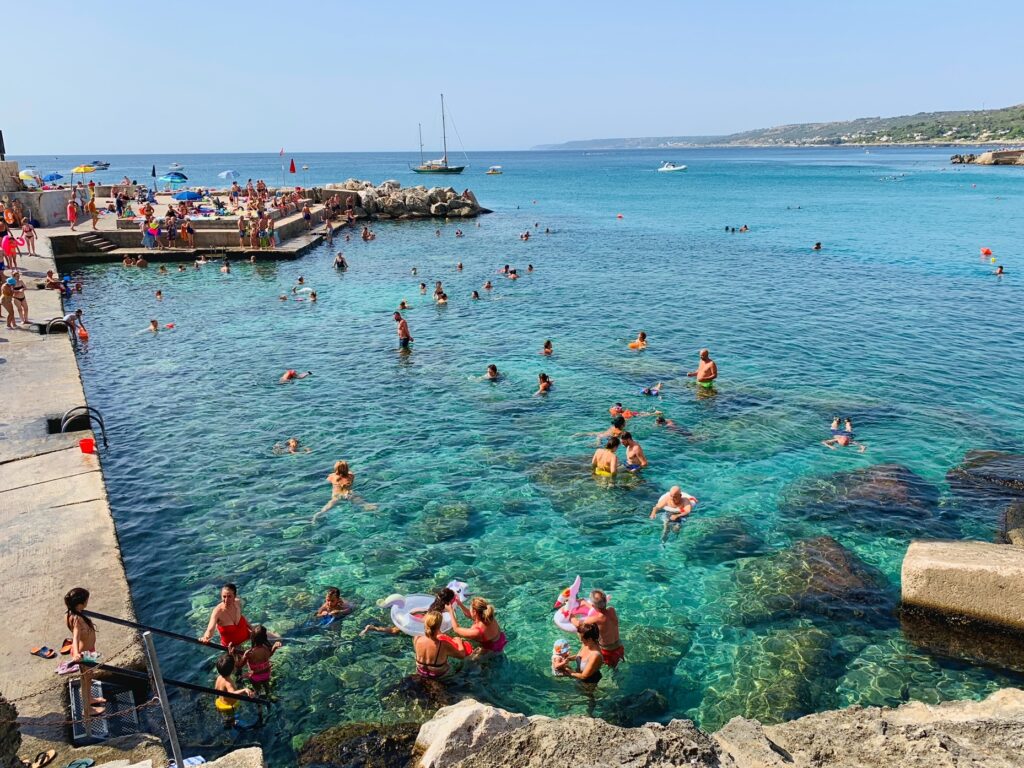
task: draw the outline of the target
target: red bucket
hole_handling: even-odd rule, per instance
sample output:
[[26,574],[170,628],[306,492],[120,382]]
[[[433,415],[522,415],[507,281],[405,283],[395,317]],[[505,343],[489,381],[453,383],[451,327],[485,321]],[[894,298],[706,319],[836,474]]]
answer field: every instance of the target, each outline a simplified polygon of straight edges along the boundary
[[93,454],[95,451],[95,442],[94,438],[84,438],[79,441],[79,445],[82,453],[89,454]]

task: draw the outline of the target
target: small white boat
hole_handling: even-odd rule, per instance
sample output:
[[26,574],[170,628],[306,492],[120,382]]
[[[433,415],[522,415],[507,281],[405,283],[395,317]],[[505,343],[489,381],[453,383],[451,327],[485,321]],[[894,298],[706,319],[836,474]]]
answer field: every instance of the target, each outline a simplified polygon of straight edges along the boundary
[[498,165],[493,165],[488,168],[485,175],[501,175],[503,172],[502,166]]
[[170,171],[182,171],[184,168],[184,166],[176,162],[169,164],[168,169]]
[[104,170],[109,169],[111,163],[104,161],[99,160],[95,160],[88,164],[98,170]]
[[671,162],[664,162],[661,167],[655,169],[659,172],[670,172],[683,171],[687,170],[687,165],[677,165]]

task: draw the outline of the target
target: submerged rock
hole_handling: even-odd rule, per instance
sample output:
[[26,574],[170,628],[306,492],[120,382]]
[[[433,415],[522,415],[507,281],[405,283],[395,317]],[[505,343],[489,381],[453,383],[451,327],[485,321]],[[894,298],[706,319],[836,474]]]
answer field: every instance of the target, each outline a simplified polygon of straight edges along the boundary
[[695,538],[690,540],[686,559],[688,563],[704,565],[713,565],[741,558],[763,555],[769,551],[763,540],[749,532],[744,520],[738,515],[711,520],[701,528],[701,533]]
[[298,764],[304,766],[325,766],[340,768],[404,768],[412,765],[413,748],[419,728],[417,723],[401,723],[390,725],[375,723],[352,723],[335,727],[311,737],[299,751]]
[[996,451],[973,450],[967,453],[962,463],[947,473],[947,479],[952,487],[963,486],[986,488],[1024,495],[1024,454],[1014,454]]
[[471,531],[475,536],[480,534],[480,528],[471,528],[472,509],[466,502],[428,502],[416,521],[408,527],[408,533],[416,539],[426,544],[431,544],[465,538]]
[[950,537],[956,531],[938,515],[938,491],[909,468],[895,464],[884,464],[802,481],[788,488],[779,507],[781,517],[797,521],[828,522],[859,530],[905,539],[909,535],[926,535],[932,537]]
[[806,714],[820,708],[832,691],[831,679],[823,670],[832,641],[830,635],[812,626],[799,626],[791,629],[772,630],[737,648],[731,673],[719,684],[712,684],[707,687],[700,708],[700,719],[705,728],[722,725],[734,716],[753,717],[770,724]]
[[798,542],[789,548],[772,555],[741,561],[733,572],[732,614],[740,621],[748,624],[807,613],[837,618],[863,617],[869,613],[876,614],[886,611],[887,602],[883,589],[885,578],[881,573],[864,563],[853,553],[831,537],[823,536]]
[[932,656],[966,662],[990,668],[998,668],[1024,674],[1024,634],[986,623],[963,618],[950,618],[926,611],[919,611],[908,608],[901,611],[900,619],[904,637],[911,643]]

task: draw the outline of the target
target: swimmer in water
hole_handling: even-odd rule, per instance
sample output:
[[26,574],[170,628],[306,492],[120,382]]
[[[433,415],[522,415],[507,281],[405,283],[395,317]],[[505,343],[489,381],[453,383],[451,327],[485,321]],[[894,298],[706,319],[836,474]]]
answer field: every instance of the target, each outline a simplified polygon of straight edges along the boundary
[[348,263],[344,257],[343,252],[339,251],[336,255],[334,262],[334,268],[339,270],[344,271],[348,269]]
[[473,290],[471,295],[471,299],[474,300],[479,300],[480,296],[477,290]]
[[541,354],[547,356],[551,356],[553,353],[553,346],[551,340],[546,340],[540,353]]
[[179,273],[187,271],[186,270],[186,268],[184,264],[179,264],[178,267],[178,271]]
[[303,379],[313,375],[311,371],[307,371],[303,373],[300,373],[293,369],[290,369],[285,371],[283,375],[279,378],[279,383],[282,384],[292,380]]
[[640,331],[636,339],[628,345],[630,348],[638,350],[643,350],[647,348],[647,336],[644,331]]
[[994,275],[1001,276],[1005,274],[1003,265],[998,265],[996,269],[993,273]]
[[427,290],[427,287],[425,283],[421,282],[419,285],[419,291],[421,295],[425,295]]
[[666,523],[679,521],[691,513],[693,505],[699,501],[694,497],[681,491],[680,486],[673,486],[667,493],[661,496],[650,514],[650,519],[655,519],[660,511]]
[[484,290],[490,291],[493,287],[491,281],[487,280],[483,286]]
[[662,383],[658,382],[655,386],[651,387],[646,387],[641,390],[641,394],[647,396],[660,396],[661,393]]
[[159,327],[157,319],[151,319],[147,330],[151,332],[156,333],[159,331]]
[[273,452],[277,455],[305,453],[311,453],[311,448],[300,445],[300,441],[294,437],[290,437],[283,446],[279,443],[274,445]]
[[326,477],[326,481],[332,485],[332,499],[313,517],[313,523],[321,515],[331,509],[339,500],[350,498],[354,479],[354,473],[350,472],[347,462],[343,461],[337,461],[334,466],[333,472]]
[[168,274],[168,271],[165,265],[161,264],[158,270],[158,274],[164,275]]
[[710,357],[709,350],[705,348],[700,350],[699,354],[700,358],[697,370],[687,373],[687,377],[696,377],[698,388],[708,389],[712,389],[718,376],[717,364]]
[[398,308],[400,310],[408,310],[409,308],[408,304],[407,304],[406,300],[402,300]]
[[230,273],[231,270],[229,260],[225,259],[220,269],[221,273]]
[[458,262],[457,267],[457,271],[463,271],[463,264],[462,262]]
[[548,394],[551,390],[553,385],[552,379],[545,373],[540,373],[538,376],[538,389],[534,394],[536,396]]
[[532,264],[528,264],[528,268],[527,271],[528,273],[532,273],[534,270],[534,268]]
[[812,250],[818,251],[822,250],[822,246],[821,242],[816,242],[814,245]]
[[309,301],[314,304],[317,300],[317,295],[316,291],[311,291],[309,294]]
[[614,476],[618,469],[618,460],[616,451],[620,444],[619,437],[609,437],[605,445],[597,449],[592,457],[592,470],[595,475],[601,477],[610,477]]
[[630,432],[623,432],[621,436],[621,444],[626,447],[626,462],[623,467],[630,472],[636,472],[647,467],[649,463],[641,446],[638,442],[634,440]]
[[438,305],[445,305],[448,303],[448,299],[447,294],[443,292],[435,298]]
[[330,616],[337,617],[345,616],[352,612],[354,606],[346,601],[342,599],[339,588],[331,586],[327,588],[324,602],[318,610],[316,614],[317,618]]
[[155,296],[156,300],[161,301],[162,301],[163,297],[162,290],[157,290],[155,294]]
[[411,269],[411,275],[413,276],[417,276],[418,272],[417,273],[417,269],[414,265]]
[[833,450],[839,447],[856,446],[861,454],[865,451],[867,446],[854,440],[854,434],[852,421],[848,416],[845,420],[844,428],[840,429],[840,419],[837,415],[833,420],[830,426],[832,436],[829,440],[822,441],[822,444]]
[[279,296],[279,301],[287,301],[289,300],[287,295],[282,294],[282,295]]
[[489,364],[483,379],[491,381],[496,381],[500,378],[500,374],[495,364]]

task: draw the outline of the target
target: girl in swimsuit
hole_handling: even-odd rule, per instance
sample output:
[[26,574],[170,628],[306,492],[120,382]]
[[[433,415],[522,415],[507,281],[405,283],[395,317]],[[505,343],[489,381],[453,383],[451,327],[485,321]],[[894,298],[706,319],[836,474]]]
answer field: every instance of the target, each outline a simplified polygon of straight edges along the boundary
[[496,620],[494,607],[481,597],[475,597],[471,602],[469,611],[461,601],[457,600],[463,612],[474,621],[471,628],[465,629],[459,627],[453,605],[449,605],[448,609],[452,624],[452,630],[456,635],[476,642],[480,650],[496,654],[501,653],[507,643],[507,638]]
[[416,636],[413,640],[414,651],[416,660],[416,672],[421,678],[438,679],[445,677],[450,671],[448,657],[463,659],[469,654],[468,643],[459,643],[446,635],[440,633],[442,617],[438,611],[429,611],[424,617],[424,635]]
[[12,299],[18,310],[22,324],[28,324],[29,320],[28,315],[28,306],[27,299],[25,294],[26,286],[21,277],[20,272],[15,271],[11,274],[16,283],[12,287]]
[[[602,674],[600,670],[604,663],[599,644],[599,628],[594,624],[582,624],[578,631],[581,642],[581,649],[575,657],[568,657],[557,663],[556,669],[584,683],[595,684],[601,680]],[[580,672],[572,671],[570,664],[578,659]]]
[[215,629],[219,633],[222,645],[227,648],[236,647],[249,640],[251,635],[251,630],[242,612],[242,607],[237,595],[237,586],[232,583],[225,583],[221,590],[221,602],[213,609],[207,629],[199,639],[204,643],[209,643]]
[[71,661],[80,664],[81,674],[81,690],[83,694],[83,710],[84,718],[87,722],[93,715],[102,715],[108,700],[101,698],[93,698],[91,685],[92,679],[92,669],[83,662],[84,654],[96,654],[96,629],[91,619],[81,612],[86,609],[90,594],[85,588],[77,587],[69,591],[64,598],[66,609],[66,626],[72,634]]
[[[268,638],[266,628],[261,625],[257,625],[252,628],[251,648],[242,657],[242,666],[247,665],[249,669],[249,679],[252,685],[252,689],[259,695],[269,695],[270,691],[271,671],[271,657],[283,645],[279,640],[271,644]],[[258,707],[259,717],[261,721],[263,714],[262,708]]]
[[23,218],[21,222],[22,236],[26,243],[30,255],[36,255],[35,244],[36,235],[35,230],[27,218]]
[[17,282],[12,278],[7,278],[0,287],[0,308],[7,313],[6,322],[6,327],[10,329],[16,328],[15,317],[15,311],[13,301],[13,286]]

